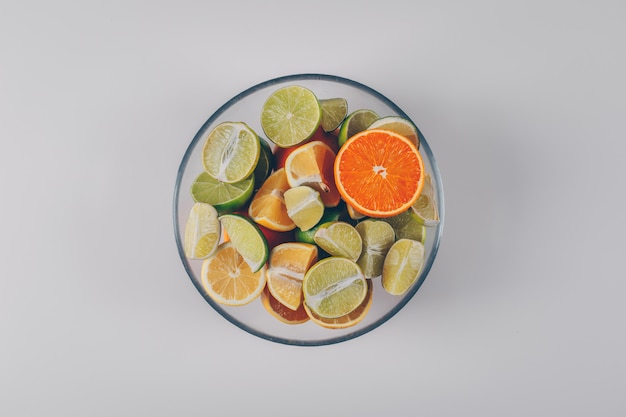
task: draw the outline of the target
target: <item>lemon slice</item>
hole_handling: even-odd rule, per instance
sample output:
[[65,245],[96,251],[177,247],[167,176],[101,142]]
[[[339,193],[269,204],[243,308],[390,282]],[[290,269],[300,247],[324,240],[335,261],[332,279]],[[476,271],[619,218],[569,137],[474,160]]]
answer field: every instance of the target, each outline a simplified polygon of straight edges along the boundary
[[367,109],[360,109],[349,114],[343,122],[339,131],[338,138],[339,148],[351,137],[356,134],[367,129],[375,120],[379,119],[378,114],[371,110]]
[[366,278],[374,278],[378,277],[382,274],[383,264],[388,251],[395,241],[395,232],[390,224],[382,220],[366,219],[357,224],[355,228],[361,237],[363,244],[362,252],[356,263],[361,267]]
[[223,122],[215,127],[209,134],[202,151],[202,161],[205,171],[215,179],[223,182],[232,183],[239,182],[250,176],[253,172],[259,160],[261,146],[257,134],[243,122]]
[[291,85],[279,89],[273,92],[262,106],[261,119],[261,126],[268,139],[280,147],[290,147],[309,139],[316,131],[320,124],[322,113],[318,99],[312,91],[304,87],[296,85]]
[[315,263],[306,273],[303,279],[302,285],[305,304],[311,311],[323,318],[334,318],[341,317],[350,313],[359,307],[366,297],[368,288],[366,280],[359,266],[353,261],[346,258],[334,257],[329,257]]
[[426,173],[424,180],[424,185],[421,194],[411,208],[413,214],[415,214],[417,221],[427,227],[435,227],[439,222],[439,215],[434,193],[431,176]]
[[253,175],[237,183],[227,183],[217,180],[207,173],[203,171],[196,179],[191,187],[191,194],[195,202],[201,202],[210,204],[220,213],[224,213],[237,210],[246,204],[252,195],[255,182]]
[[189,258],[194,259],[205,259],[214,253],[218,245],[220,237],[220,226],[217,210],[209,204],[203,203],[195,203],[192,207],[186,223],[183,246],[185,255]]
[[237,214],[226,214],[219,217],[219,221],[229,237],[235,249],[238,251],[248,264],[253,272],[259,271],[265,264],[267,260],[269,251],[265,237],[261,231],[252,221],[247,218]]
[[356,228],[346,222],[336,221],[322,224],[314,235],[314,240],[317,245],[331,255],[350,259],[356,261],[360,256],[362,249],[362,239]]
[[425,253],[424,245],[420,242],[410,239],[400,239],[392,245],[387,254],[384,262],[381,281],[384,289],[389,293],[395,295],[401,295],[407,292],[410,287],[417,281],[423,265]]
[[373,129],[389,130],[399,134],[405,137],[415,144],[419,150],[419,137],[417,128],[410,120],[397,116],[386,116],[374,121],[374,122],[367,127],[368,130]]
[[321,123],[322,129],[326,132],[330,132],[338,128],[346,117],[347,116],[348,108],[347,100],[344,98],[332,98],[328,99],[320,99],[319,101],[322,112]]
[[285,191],[283,195],[288,215],[300,230],[307,231],[316,225],[320,220],[324,213],[324,205],[318,191],[306,185],[302,185],[291,188]]

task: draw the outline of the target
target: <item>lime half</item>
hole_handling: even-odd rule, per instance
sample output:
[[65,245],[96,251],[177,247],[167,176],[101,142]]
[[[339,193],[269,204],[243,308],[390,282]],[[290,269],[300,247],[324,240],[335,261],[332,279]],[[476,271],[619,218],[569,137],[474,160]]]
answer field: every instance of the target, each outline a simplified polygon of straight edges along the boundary
[[261,146],[257,134],[243,122],[224,122],[215,127],[209,134],[202,151],[202,160],[205,171],[214,178],[222,182],[233,183],[241,181],[251,175],[259,160]]
[[242,256],[253,272],[260,270],[265,264],[267,260],[269,251],[266,240],[260,229],[249,219],[240,215],[234,214],[226,214],[219,217],[219,221],[224,228],[230,239],[234,247]]
[[357,224],[355,228],[361,236],[363,246],[361,254],[357,262],[362,269],[366,278],[375,278],[381,276],[385,257],[389,249],[395,241],[395,233],[391,225],[385,221],[372,219],[366,219]]
[[392,245],[388,252],[384,262],[382,274],[382,287],[389,293],[395,295],[400,295],[406,293],[411,286],[417,281],[423,265],[425,253],[424,245],[420,242],[409,239],[400,239]]
[[203,171],[196,179],[191,187],[192,198],[197,202],[201,202],[211,204],[221,214],[234,211],[244,206],[252,195],[255,182],[253,175],[239,182],[233,183],[227,183],[217,180],[207,173]]
[[280,147],[290,147],[309,139],[319,127],[322,113],[318,99],[312,91],[302,86],[293,85],[281,88],[272,93],[263,105],[261,115],[261,126],[268,139]]
[[348,108],[347,100],[344,98],[331,98],[327,99],[320,99],[319,101],[322,112],[321,125],[322,129],[326,132],[330,132],[338,128],[346,117],[347,116]]
[[410,120],[397,116],[386,116],[374,121],[373,123],[369,125],[367,129],[380,129],[392,131],[405,137],[415,144],[419,150],[419,137],[417,128]]
[[203,203],[195,203],[192,207],[186,223],[183,246],[185,255],[189,258],[194,259],[205,259],[214,253],[218,246],[220,235],[220,224],[218,218],[218,214],[215,208],[209,204]]
[[332,256],[342,257],[357,261],[362,251],[362,239],[356,228],[345,222],[337,221],[322,224],[314,235],[314,240],[317,245]]

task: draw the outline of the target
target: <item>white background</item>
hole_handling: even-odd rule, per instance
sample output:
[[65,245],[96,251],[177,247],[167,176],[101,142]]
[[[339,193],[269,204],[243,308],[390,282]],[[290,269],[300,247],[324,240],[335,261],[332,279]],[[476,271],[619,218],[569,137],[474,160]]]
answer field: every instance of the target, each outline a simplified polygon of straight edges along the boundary
[[[625,237],[626,7],[624,1],[386,1],[382,2],[204,1],[0,1],[0,223],[0,416],[141,416],[271,415],[506,416],[621,416],[626,414]],[[233,326],[210,308],[186,276],[173,239],[172,203],[176,171],[187,146],[204,121],[227,100],[254,84],[283,75],[312,72],[338,75],[361,82],[381,92],[409,114],[425,135],[441,168],[446,200],[446,222],[439,254],[427,280],[406,308],[384,325],[355,340],[325,347],[293,347],[261,340]]]

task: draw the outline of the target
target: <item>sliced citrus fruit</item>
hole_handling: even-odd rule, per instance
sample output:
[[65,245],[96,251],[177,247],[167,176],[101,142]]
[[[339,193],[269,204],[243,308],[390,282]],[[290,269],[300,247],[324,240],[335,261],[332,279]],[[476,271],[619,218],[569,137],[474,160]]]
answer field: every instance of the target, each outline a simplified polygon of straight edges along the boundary
[[306,185],[291,188],[285,191],[284,196],[285,205],[289,216],[300,230],[307,231],[316,225],[324,214],[324,206],[318,191]]
[[288,215],[286,206],[284,200],[284,192],[290,188],[284,167],[276,171],[270,175],[253,197],[248,209],[248,213],[251,219],[257,223],[269,229],[277,231],[287,231],[295,229],[296,225]]
[[426,228],[420,222],[417,215],[410,209],[402,213],[388,218],[380,219],[390,224],[394,229],[396,240],[404,238],[407,239],[412,239],[424,243],[426,236]]
[[367,282],[359,266],[353,261],[346,258],[330,257],[317,262],[306,272],[302,284],[304,299],[307,307],[318,316],[325,318],[335,318],[347,315],[359,307],[367,295]]
[[368,126],[368,130],[376,129],[389,130],[404,136],[416,145],[418,149],[420,142],[417,127],[409,120],[399,116],[386,116],[374,121],[373,123]]
[[371,110],[367,109],[359,109],[349,114],[342,123],[338,136],[338,143],[340,148],[351,137],[356,134],[367,129],[373,122],[379,118],[378,114]]
[[302,284],[303,278],[306,272],[317,260],[318,253],[316,245],[294,242],[277,245],[270,253],[269,264],[267,275],[267,285],[270,292],[279,302],[288,308],[295,311],[299,308],[302,302]]
[[324,209],[324,213],[318,223],[313,227],[305,231],[298,228],[295,229],[295,239],[296,241],[314,244],[314,236],[317,231],[321,225],[325,223],[339,220],[344,214],[345,210],[345,206],[341,204],[334,207],[327,207]]
[[383,265],[386,254],[395,241],[395,233],[391,225],[385,221],[372,219],[366,219],[357,224],[355,228],[361,237],[363,246],[362,251],[357,263],[361,268],[366,278],[374,278],[379,277],[382,273]]
[[330,98],[328,99],[320,99],[319,101],[322,113],[321,122],[321,127],[326,132],[332,131],[338,128],[346,117],[348,110],[348,104],[346,98]]
[[382,130],[366,130],[351,137],[338,152],[334,165],[335,179],[338,190],[346,203],[360,213],[372,217],[389,217],[400,213],[410,208],[419,196],[423,186],[424,171],[422,159],[416,147],[408,139],[394,132]]
[[261,302],[265,309],[274,317],[283,323],[292,325],[297,324],[301,324],[310,320],[309,316],[305,310],[303,304],[295,311],[281,304],[269,291],[267,285],[261,294]]
[[384,262],[381,281],[384,289],[389,293],[395,295],[400,295],[406,293],[411,286],[416,282],[423,265],[425,252],[423,243],[410,239],[398,239],[392,246],[388,252]]
[[368,217],[361,213],[360,213],[351,206],[349,205],[347,205],[347,212],[350,218],[354,220],[358,220],[362,219],[366,217]]
[[328,145],[321,141],[313,141],[302,145],[289,154],[285,162],[285,173],[290,187],[294,187],[302,185],[307,185],[318,191],[325,206],[330,207],[337,206],[341,198],[336,186],[333,173],[335,157],[336,155]]
[[195,180],[191,187],[191,194],[195,202],[201,202],[211,204],[220,213],[224,213],[234,211],[244,206],[252,195],[255,182],[253,175],[241,181],[234,183],[228,183],[217,180],[207,173],[202,171]]
[[246,261],[253,272],[260,270],[266,263],[268,256],[268,247],[264,236],[258,227],[249,219],[243,216],[236,214],[226,214],[219,217],[220,222],[227,234],[234,247]]
[[291,85],[279,89],[273,92],[262,106],[261,121],[262,129],[270,140],[280,147],[288,147],[296,145],[311,137],[319,127],[322,113],[318,99],[312,91],[304,87],[296,85]]
[[428,227],[436,226],[439,221],[439,215],[434,193],[431,175],[425,174],[424,185],[422,192],[415,203],[412,206],[413,213],[417,216],[417,221]]
[[214,178],[220,181],[232,183],[241,181],[250,176],[255,168],[259,159],[261,146],[257,134],[243,122],[223,122],[215,127],[208,135],[202,151],[202,161],[205,171]]
[[185,255],[189,258],[194,259],[204,259],[213,254],[218,245],[220,237],[220,226],[217,210],[209,204],[203,203],[195,203],[192,207],[186,222],[183,247]]
[[351,327],[361,322],[367,314],[372,304],[373,296],[373,286],[371,280],[367,280],[367,294],[363,302],[354,310],[346,315],[335,318],[324,318],[311,311],[305,303],[303,303],[303,307],[307,315],[310,317],[311,321],[323,327],[331,329],[339,329]]
[[259,188],[265,181],[269,176],[273,170],[275,163],[272,151],[270,147],[264,139],[258,139],[261,145],[260,150],[260,154],[259,159],[255,168],[253,172],[254,176],[255,190]]
[[346,222],[336,221],[322,224],[314,235],[314,240],[317,245],[332,256],[342,257],[357,261],[360,256],[362,249],[362,239],[356,228]]
[[266,284],[265,267],[254,273],[243,257],[229,241],[220,245],[215,253],[203,262],[201,270],[201,282],[208,295],[218,303],[233,306],[239,306],[247,304],[259,297]]

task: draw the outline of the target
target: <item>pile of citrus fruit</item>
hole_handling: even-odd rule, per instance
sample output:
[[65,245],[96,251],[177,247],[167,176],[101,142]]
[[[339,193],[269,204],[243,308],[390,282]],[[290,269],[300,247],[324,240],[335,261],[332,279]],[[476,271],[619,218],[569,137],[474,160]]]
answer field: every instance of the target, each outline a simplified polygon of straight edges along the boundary
[[424,243],[427,227],[438,225],[438,214],[431,177],[425,170],[419,150],[420,141],[417,129],[410,120],[396,116],[381,117],[372,110],[361,109],[348,113],[348,102],[342,98],[319,98],[309,89],[295,84],[273,91],[259,110],[261,126],[267,141],[243,121],[222,122],[210,131],[202,149],[202,170],[190,188],[194,203],[188,217],[184,233],[184,252],[189,259],[202,259],[201,280],[206,293],[218,303],[233,306],[244,305],[258,299],[271,315],[289,325],[310,321],[327,328],[343,328],[355,325],[363,319],[371,306],[375,279],[389,294],[400,295],[406,293],[419,277],[425,257]]

